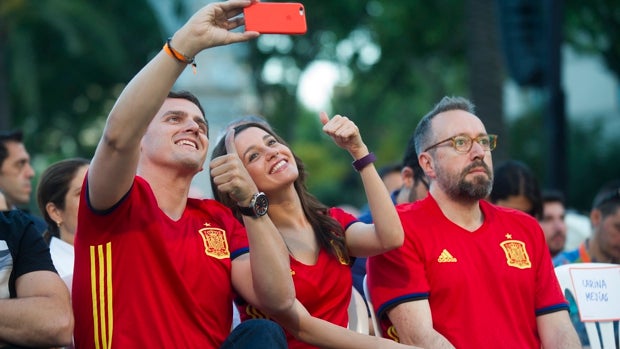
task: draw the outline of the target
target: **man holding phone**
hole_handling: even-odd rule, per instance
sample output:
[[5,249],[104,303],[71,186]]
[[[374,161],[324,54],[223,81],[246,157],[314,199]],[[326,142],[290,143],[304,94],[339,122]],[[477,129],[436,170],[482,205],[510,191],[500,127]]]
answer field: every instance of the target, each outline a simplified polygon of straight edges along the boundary
[[[251,0],[231,0],[211,3],[199,10],[165,44],[163,48],[125,87],[111,111],[82,188],[75,241],[75,263],[72,296],[76,322],[75,348],[286,348],[284,332],[275,323],[265,320],[252,320],[240,325],[231,333],[233,296],[244,284],[247,297],[258,300],[271,313],[292,307],[294,294],[286,248],[279,233],[267,215],[246,216],[242,225],[233,217],[229,209],[215,201],[188,198],[191,183],[196,174],[203,170],[209,144],[209,126],[199,99],[187,92],[171,92],[172,87],[187,65],[193,65],[195,55],[208,48],[246,41],[257,37],[259,33],[232,31],[244,25],[241,14]],[[221,189],[242,207],[252,210],[260,194],[239,160],[231,157],[222,162]],[[250,268],[244,269],[230,256],[234,246],[248,241],[256,258]]]

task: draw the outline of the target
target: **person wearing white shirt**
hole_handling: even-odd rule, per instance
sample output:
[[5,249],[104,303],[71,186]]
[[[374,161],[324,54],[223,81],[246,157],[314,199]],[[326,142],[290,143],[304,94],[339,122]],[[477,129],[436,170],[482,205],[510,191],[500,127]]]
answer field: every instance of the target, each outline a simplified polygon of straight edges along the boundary
[[47,168],[42,175],[37,188],[37,200],[39,208],[47,224],[47,229],[44,234],[45,239],[48,243],[55,268],[70,290],[73,273],[74,255],[73,244],[77,223],[77,214],[81,190],[85,175],[89,165],[89,160],[81,158],[71,158],[54,163]]

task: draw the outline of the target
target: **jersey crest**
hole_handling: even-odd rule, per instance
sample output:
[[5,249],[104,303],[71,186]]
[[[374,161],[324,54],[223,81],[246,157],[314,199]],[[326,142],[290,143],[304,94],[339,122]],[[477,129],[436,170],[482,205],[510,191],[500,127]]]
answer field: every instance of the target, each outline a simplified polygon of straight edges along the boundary
[[210,227],[208,223],[204,223],[206,227],[199,230],[199,232],[203,240],[206,255],[219,259],[230,258],[230,254],[226,237],[224,230],[218,228],[214,228]]
[[396,342],[400,343],[399,337],[394,325],[391,324],[387,329],[387,333],[386,334],[387,338],[388,338]]
[[526,269],[531,268],[531,262],[527,253],[524,242],[517,240],[507,240],[500,243],[500,244],[506,256],[508,265],[514,267],[521,269]]
[[335,240],[330,240],[330,244],[334,247],[334,249],[336,252],[339,262],[343,265],[348,265],[350,264],[350,260],[349,258],[344,256],[343,252],[338,248],[334,241]]
[[255,319],[269,319],[269,317],[267,316],[254,306],[248,304],[245,308],[245,312],[250,318]]

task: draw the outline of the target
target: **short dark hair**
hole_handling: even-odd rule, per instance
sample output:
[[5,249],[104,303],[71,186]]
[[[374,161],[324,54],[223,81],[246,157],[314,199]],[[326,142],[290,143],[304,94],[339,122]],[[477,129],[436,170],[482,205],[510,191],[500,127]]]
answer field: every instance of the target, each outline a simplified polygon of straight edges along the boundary
[[543,204],[544,203],[557,202],[563,204],[561,205],[565,205],[565,197],[563,193],[561,191],[553,189],[545,189],[544,191],[543,189],[541,196]]
[[12,142],[23,143],[23,132],[20,130],[11,130],[9,131],[0,131],[0,168],[4,161],[8,156],[8,149],[5,143]]
[[415,151],[419,154],[432,142],[431,121],[437,115],[444,112],[454,110],[462,110],[475,115],[475,107],[473,103],[464,97],[452,97],[444,96],[434,107],[434,108],[423,117],[418,124],[414,132]]
[[[424,180],[425,178],[425,174],[419,163],[418,158],[418,153],[416,152],[415,141],[415,135],[412,135],[409,140],[403,158],[402,163],[402,167],[410,167],[413,171],[413,176],[415,181]],[[424,181],[425,184],[428,188],[428,182]]]
[[190,92],[185,90],[180,90],[182,91],[170,91],[168,94],[167,98],[185,99],[195,104],[199,109],[206,123],[207,127],[207,137],[208,139],[209,124],[204,110],[199,100],[195,95]]
[[66,203],[65,198],[69,189],[69,185],[79,168],[90,163],[89,159],[81,158],[72,158],[59,161],[47,167],[41,176],[37,189],[37,201],[39,209],[45,220],[48,227],[47,231],[52,236],[59,237],[59,231],[56,223],[49,215],[45,207],[50,201],[57,207],[64,210]]
[[595,197],[592,205],[592,209],[597,209],[601,211],[603,217],[615,213],[617,208],[620,206],[620,179],[616,179],[607,182],[600,188]]
[[395,172],[401,173],[400,172],[402,169],[402,165],[399,163],[392,163],[380,167],[377,171],[380,177],[382,178],[388,174]]
[[542,198],[538,180],[531,169],[525,163],[515,160],[507,160],[497,166],[494,171],[494,180],[492,190],[490,196],[490,201],[494,203],[512,196],[523,195],[532,203],[532,208],[527,213],[539,220],[542,216]]

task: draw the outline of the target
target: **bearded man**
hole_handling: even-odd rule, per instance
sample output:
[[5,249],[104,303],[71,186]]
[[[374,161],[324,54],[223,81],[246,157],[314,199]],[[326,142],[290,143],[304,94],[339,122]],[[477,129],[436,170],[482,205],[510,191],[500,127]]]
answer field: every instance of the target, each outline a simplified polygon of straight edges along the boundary
[[461,97],[444,97],[419,123],[414,134],[418,161],[430,182],[429,195],[422,200],[397,206],[405,234],[405,241],[402,247],[371,258],[368,262],[368,288],[383,334],[402,343],[428,348],[580,348],[579,340],[569,318],[567,304],[558,284],[543,233],[537,221],[525,213],[493,205],[485,200],[492,188],[493,178],[491,151],[496,147],[497,136],[488,134],[482,121],[475,115],[472,103]]

